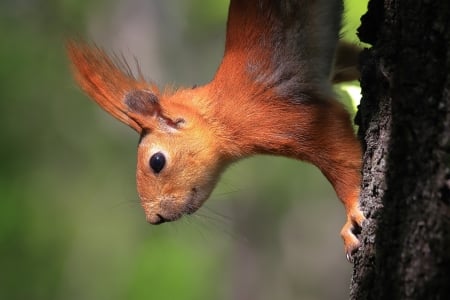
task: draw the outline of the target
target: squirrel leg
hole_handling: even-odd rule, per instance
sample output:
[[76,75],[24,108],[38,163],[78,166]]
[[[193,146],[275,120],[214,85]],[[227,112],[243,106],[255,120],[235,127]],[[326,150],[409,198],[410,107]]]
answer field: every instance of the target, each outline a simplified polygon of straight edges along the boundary
[[306,147],[307,151],[308,160],[318,167],[327,178],[333,186],[337,195],[344,205],[346,212],[346,222],[341,231],[341,235],[343,239],[346,256],[349,261],[352,261],[352,256],[361,245],[356,235],[361,228],[365,218],[359,207],[359,198],[361,179],[361,175],[362,155],[361,146],[354,133],[348,112],[345,109],[342,104],[337,101],[331,100],[316,106],[315,117],[312,124],[314,131],[311,141]]

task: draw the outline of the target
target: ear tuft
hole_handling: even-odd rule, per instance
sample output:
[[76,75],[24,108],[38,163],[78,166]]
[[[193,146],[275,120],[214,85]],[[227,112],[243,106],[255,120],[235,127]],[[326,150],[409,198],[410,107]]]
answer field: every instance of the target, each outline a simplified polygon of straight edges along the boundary
[[140,70],[137,78],[133,75],[129,66],[123,57],[117,56],[110,57],[101,49],[95,46],[92,46],[80,40],[69,40],[67,43],[67,53],[72,64],[72,68],[75,78],[82,89],[105,110],[117,119],[131,127],[141,134],[143,121],[140,115],[155,112],[155,107],[159,107],[157,99],[154,93],[158,93],[155,85],[144,80]]

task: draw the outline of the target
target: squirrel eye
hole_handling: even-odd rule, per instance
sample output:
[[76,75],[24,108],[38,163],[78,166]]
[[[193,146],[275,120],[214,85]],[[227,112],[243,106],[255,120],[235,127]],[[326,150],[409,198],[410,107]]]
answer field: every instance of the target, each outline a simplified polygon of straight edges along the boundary
[[158,152],[154,154],[153,154],[150,159],[149,164],[154,173],[157,174],[163,169],[165,165],[166,159],[163,153],[159,152]]

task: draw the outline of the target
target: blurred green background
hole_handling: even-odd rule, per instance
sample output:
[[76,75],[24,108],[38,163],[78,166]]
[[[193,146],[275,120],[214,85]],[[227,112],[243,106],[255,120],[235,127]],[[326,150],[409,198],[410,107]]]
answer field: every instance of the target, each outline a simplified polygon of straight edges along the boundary
[[[228,170],[211,198],[197,214],[173,223],[156,226],[147,224],[135,190],[135,155],[138,137],[134,132],[105,113],[79,90],[71,77],[64,51],[64,39],[78,33],[110,50],[122,51],[126,57],[137,56],[147,77],[160,84],[188,85],[205,83],[212,77],[222,55],[228,0],[155,1],[139,0],[104,1],[70,0],[2,0],[0,4],[0,131],[2,140],[0,162],[0,299],[325,299],[347,299],[351,265],[345,261],[339,231],[345,220],[344,211],[329,184],[315,168],[309,165],[281,158],[259,157],[240,162]],[[355,40],[355,30],[368,1],[348,1],[344,38]]]

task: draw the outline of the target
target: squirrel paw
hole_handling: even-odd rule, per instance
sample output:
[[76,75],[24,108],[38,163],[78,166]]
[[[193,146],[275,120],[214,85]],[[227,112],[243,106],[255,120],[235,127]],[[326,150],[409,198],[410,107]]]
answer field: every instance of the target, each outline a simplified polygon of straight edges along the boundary
[[344,241],[344,246],[347,260],[351,263],[353,263],[353,256],[356,252],[360,246],[360,242],[356,235],[360,233],[362,228],[363,223],[365,219],[364,215],[357,207],[347,213],[347,221],[343,227],[341,231],[341,236]]

